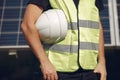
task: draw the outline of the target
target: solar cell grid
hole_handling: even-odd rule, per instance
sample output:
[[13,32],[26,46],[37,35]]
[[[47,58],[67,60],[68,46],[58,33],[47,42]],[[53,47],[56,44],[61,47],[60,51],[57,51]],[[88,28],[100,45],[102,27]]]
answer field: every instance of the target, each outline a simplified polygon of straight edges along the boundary
[[[20,28],[20,26],[23,16],[28,0],[0,0],[0,46],[16,46],[27,45],[26,41],[25,40],[22,32]],[[108,0],[103,0],[105,7],[104,11],[103,11],[100,13],[102,22],[104,27],[105,39],[105,43],[107,44],[111,43],[110,38],[110,28],[109,21],[108,6]]]
[[109,16],[108,5],[108,0],[103,0],[104,6],[104,10],[100,13],[102,25],[103,25],[104,33],[104,38],[105,44],[111,44],[111,42],[110,29],[109,18],[110,20]]
[[105,4],[108,4],[108,0],[103,0],[104,5]]
[[26,4],[28,0],[0,0],[0,46],[14,46],[27,45],[22,33],[21,29],[20,31],[20,26],[22,19],[23,16],[22,16],[24,13]]
[[4,6],[3,5],[3,1],[5,0],[0,0],[0,7]]
[[7,7],[18,7],[22,4],[20,3],[24,0],[6,0],[5,5]]

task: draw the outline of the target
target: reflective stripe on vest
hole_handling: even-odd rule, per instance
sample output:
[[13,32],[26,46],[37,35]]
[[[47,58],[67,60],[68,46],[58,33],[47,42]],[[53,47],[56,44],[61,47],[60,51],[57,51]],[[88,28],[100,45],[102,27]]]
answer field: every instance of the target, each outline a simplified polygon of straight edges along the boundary
[[[67,72],[71,72],[76,70],[79,68],[78,63],[78,48],[79,46],[79,50],[80,54],[79,57],[79,62],[82,68],[85,69],[93,69],[96,67],[97,61],[98,50],[99,32],[99,24],[98,26],[99,17],[98,10],[96,6],[95,5],[95,0],[80,0],[78,8],[78,10],[75,6],[73,0],[49,0],[52,7],[56,9],[60,9],[63,10],[66,16],[68,23],[68,31],[66,36],[64,40],[56,44],[48,45],[47,51],[48,57],[51,62],[55,67],[57,71]],[[80,34],[78,34],[78,26],[79,28],[79,32]],[[78,38],[81,38],[79,40],[81,41],[78,41]],[[79,35],[79,37],[77,36]]]
[[[79,23],[80,27],[84,27],[89,28],[98,29],[99,28],[98,25],[99,27],[98,22],[94,21],[91,21],[87,20],[89,21],[85,20],[79,20]],[[72,27],[72,30],[77,30],[78,28],[77,27],[77,23],[75,22],[69,22],[68,25],[68,29],[71,29]]]

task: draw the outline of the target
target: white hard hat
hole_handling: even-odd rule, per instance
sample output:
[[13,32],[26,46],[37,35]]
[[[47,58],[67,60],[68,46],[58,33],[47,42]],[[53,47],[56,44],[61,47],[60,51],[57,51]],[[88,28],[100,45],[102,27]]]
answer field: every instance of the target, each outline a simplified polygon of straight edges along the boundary
[[55,43],[60,41],[64,39],[67,33],[68,27],[67,21],[65,15],[63,11],[58,9],[51,9],[49,10],[48,10],[42,13],[36,22],[36,26],[39,32],[41,40],[46,43]]

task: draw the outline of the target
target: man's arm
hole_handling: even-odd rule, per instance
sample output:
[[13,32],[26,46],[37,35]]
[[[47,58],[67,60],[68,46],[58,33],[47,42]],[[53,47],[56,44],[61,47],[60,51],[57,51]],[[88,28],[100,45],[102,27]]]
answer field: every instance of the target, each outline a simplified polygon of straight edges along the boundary
[[100,20],[99,25],[100,31],[99,35],[100,33],[99,42],[99,51],[98,58],[98,62],[101,63],[105,64],[105,60],[104,47],[104,39],[103,28]]
[[98,57],[98,63],[94,71],[96,73],[100,73],[101,75],[101,76],[100,80],[106,80],[106,74],[107,76],[106,67],[105,57],[104,50],[104,41],[103,28],[100,20],[99,23],[99,27],[100,31],[99,35],[100,33],[99,40],[99,46],[98,50],[99,48]]
[[41,43],[40,40],[39,34],[36,28],[35,23],[38,18],[41,14],[43,10],[42,9],[42,8],[37,6],[33,4],[29,4],[26,9],[24,16],[23,21],[21,25],[22,30],[26,39],[28,43],[35,55],[38,59],[38,60],[41,64],[41,69],[44,76],[45,80],[47,79],[48,80],[57,80],[57,76],[56,71],[53,65],[52,65],[47,57],[47,55],[46,55]]

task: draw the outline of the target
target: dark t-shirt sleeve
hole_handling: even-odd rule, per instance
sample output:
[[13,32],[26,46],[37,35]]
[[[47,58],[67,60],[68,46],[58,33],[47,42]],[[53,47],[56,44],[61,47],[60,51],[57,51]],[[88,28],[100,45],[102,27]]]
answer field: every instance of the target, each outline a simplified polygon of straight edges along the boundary
[[96,6],[98,7],[99,11],[102,11],[104,9],[103,0],[96,0]]
[[43,10],[47,10],[51,8],[49,1],[50,0],[29,0],[28,4],[34,4],[38,6],[43,8]]

